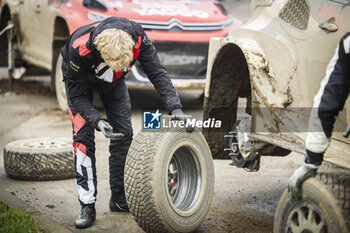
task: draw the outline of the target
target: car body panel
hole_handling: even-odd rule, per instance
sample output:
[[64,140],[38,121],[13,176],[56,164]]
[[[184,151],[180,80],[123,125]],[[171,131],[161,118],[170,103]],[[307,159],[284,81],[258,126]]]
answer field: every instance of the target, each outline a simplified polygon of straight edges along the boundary
[[[324,76],[326,67],[333,54],[340,39],[350,28],[350,6],[332,1],[305,1],[310,11],[307,21],[307,28],[302,30],[283,20],[281,15],[290,0],[274,1],[266,6],[256,8],[251,18],[242,26],[231,31],[228,38],[212,38],[210,43],[208,61],[205,94],[205,102],[204,111],[209,111],[215,104],[211,99],[211,85],[217,81],[212,79],[213,66],[228,45],[238,46],[244,55],[249,71],[249,76],[251,88],[252,108],[252,132],[251,137],[294,151],[305,153],[304,143],[307,133],[308,120],[313,102],[313,98],[320,87],[320,83]],[[350,151],[350,139],[343,138],[342,133],[350,123],[349,119],[350,101],[348,100],[344,109],[337,118],[330,148],[328,149],[326,157],[339,165],[350,168],[350,157],[338,156],[346,154],[345,151]],[[334,21],[338,28],[334,33],[321,29],[318,24],[323,21]]]
[[[98,1],[103,9],[99,9],[89,8],[83,5],[83,0],[3,0],[1,3],[1,10],[6,6],[10,9],[17,33],[18,45],[21,56],[27,63],[42,67],[50,71],[52,68],[53,62],[57,56],[54,51],[54,41],[64,41],[68,35],[73,32],[79,27],[105,18],[111,16],[126,17],[140,23],[144,28],[149,38],[155,42],[184,43],[205,43],[208,45],[210,38],[214,36],[226,36],[233,28],[242,25],[241,21],[232,18],[232,16],[219,7],[221,6],[214,1],[208,0],[204,1],[194,0],[168,1],[164,0],[150,1],[135,0],[131,1],[127,0],[102,0]],[[183,80],[177,81],[176,86],[180,88],[204,88],[204,73],[200,82],[190,79],[186,81]],[[152,84],[147,80],[142,81],[135,79],[129,79],[130,86],[148,87]],[[171,78],[185,78],[174,74]],[[67,31],[70,33],[57,33],[60,31]],[[58,46],[62,46],[61,42]],[[68,29],[61,29],[65,27]]]

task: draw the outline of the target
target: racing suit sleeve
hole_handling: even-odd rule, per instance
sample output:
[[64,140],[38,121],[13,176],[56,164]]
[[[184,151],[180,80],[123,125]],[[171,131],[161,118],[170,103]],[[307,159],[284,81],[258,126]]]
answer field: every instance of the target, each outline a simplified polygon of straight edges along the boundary
[[306,162],[321,166],[323,159],[323,155],[330,143],[330,139],[332,134],[335,118],[342,109],[349,94],[350,88],[350,33],[347,33],[340,41],[332,58],[327,67],[325,76],[321,83],[321,87],[315,97],[309,120],[308,132],[306,140],[306,149],[307,153],[306,158]]
[[88,75],[89,70],[85,68],[80,57],[73,52],[75,51],[69,53],[69,60],[66,65],[66,69],[67,73],[65,80],[67,83],[67,91],[68,101],[73,105],[77,112],[81,114],[83,118],[89,122],[92,126],[96,128],[98,121],[104,119],[96,108],[94,108],[92,102],[89,98],[89,91],[86,79]]
[[141,49],[140,53],[137,59],[139,60],[144,71],[155,88],[160,95],[162,101],[169,112],[171,112],[173,109],[182,108],[180,100],[164,66],[161,65],[155,48],[141,27],[142,26],[138,26],[142,32],[141,37],[142,41],[140,49]]

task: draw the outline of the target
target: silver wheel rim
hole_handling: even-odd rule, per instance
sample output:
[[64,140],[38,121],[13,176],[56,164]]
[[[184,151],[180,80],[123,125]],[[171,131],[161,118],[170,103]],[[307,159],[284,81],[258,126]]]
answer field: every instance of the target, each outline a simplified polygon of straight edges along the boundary
[[71,141],[62,139],[53,139],[47,138],[49,139],[35,139],[28,141],[24,141],[21,145],[22,148],[33,149],[55,149],[66,148],[71,146]]
[[171,160],[168,166],[168,193],[171,200],[170,200],[177,209],[181,211],[187,211],[191,209],[198,201],[202,185],[202,174],[200,165],[197,157],[192,149],[185,147],[181,147],[175,151]]
[[289,233],[326,233],[330,232],[328,228],[329,225],[323,216],[318,208],[308,203],[304,203],[295,207],[289,214],[287,220],[286,232]]

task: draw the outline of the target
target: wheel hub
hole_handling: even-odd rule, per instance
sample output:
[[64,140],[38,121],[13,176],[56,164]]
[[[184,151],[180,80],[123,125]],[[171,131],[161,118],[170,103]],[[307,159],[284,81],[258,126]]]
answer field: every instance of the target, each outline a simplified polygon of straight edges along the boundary
[[177,209],[181,211],[186,211],[190,209],[195,205],[198,200],[199,196],[202,186],[202,174],[198,159],[194,152],[188,148],[182,147],[177,150],[174,154],[168,166],[167,187],[170,199],[170,200]]
[[175,196],[177,188],[177,179],[178,181],[177,172],[177,168],[175,163],[173,159],[172,159],[169,165],[168,172],[168,189],[169,193],[172,198]]
[[291,233],[327,233],[329,232],[327,223],[318,209],[312,205],[308,203],[304,203],[298,206],[291,211],[288,216],[287,221],[286,232]]
[[49,149],[60,148],[64,148],[71,145],[71,143],[67,138],[67,140],[49,139],[51,138],[44,139],[46,138],[42,138],[38,139],[33,139],[32,141],[28,141],[21,144],[21,147],[31,149]]

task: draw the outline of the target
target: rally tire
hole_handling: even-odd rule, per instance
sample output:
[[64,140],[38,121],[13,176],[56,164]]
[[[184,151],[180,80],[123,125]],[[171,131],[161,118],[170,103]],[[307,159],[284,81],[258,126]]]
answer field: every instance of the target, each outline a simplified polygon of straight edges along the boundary
[[[190,232],[194,230],[204,221],[209,209],[213,194],[214,182],[214,172],[213,163],[210,150],[202,134],[198,130],[192,133],[188,133],[183,129],[178,129],[171,132],[155,133],[157,132],[141,132],[135,137],[131,146],[126,160],[125,175],[125,188],[127,201],[132,214],[139,225],[145,232]],[[169,177],[169,166],[174,166],[174,161],[178,163],[176,174],[180,177],[174,187],[177,187],[173,194],[170,194]],[[196,177],[193,179],[189,179],[185,182],[179,182],[185,177]],[[185,176],[193,169],[195,175],[191,176]],[[178,161],[183,159],[186,160],[186,155],[188,160],[185,164]]]
[[[1,53],[0,60],[0,66],[8,66],[8,48],[7,35],[5,32],[4,34],[0,36],[0,55]],[[0,27],[0,32],[2,28],[3,30],[3,27]]]
[[4,149],[4,165],[6,174],[11,178],[23,180],[54,180],[74,178],[75,177],[74,166],[74,162],[71,143],[71,138],[38,138],[36,139],[27,139],[10,142]]
[[52,79],[55,83],[55,87],[54,87],[56,94],[57,103],[58,103],[60,109],[64,112],[68,112],[67,98],[66,93],[65,85],[63,81],[63,77],[62,70],[61,65],[62,67],[62,62],[63,58],[60,54],[57,58],[56,62],[54,63],[55,67],[55,70],[54,68],[53,73],[54,77]]
[[[150,145],[151,143],[150,138],[147,137],[147,134],[143,133],[138,133],[136,137],[134,138],[129,150],[126,161],[124,178],[126,197],[129,209],[130,209],[135,219],[141,227],[145,224],[144,219],[142,215],[143,213],[140,207],[140,203],[144,203],[144,201],[140,201],[143,199],[143,195],[141,185],[141,174],[142,164],[141,160],[144,154],[149,154],[153,148],[150,146],[143,146],[146,145]],[[158,139],[159,134],[155,134],[153,139]]]
[[[0,55],[1,53],[0,60],[0,66],[8,66],[8,33],[6,30],[0,37]],[[9,21],[11,21],[11,15],[8,9],[8,8],[3,7],[2,10],[0,18],[0,31],[1,31],[7,27]]]
[[[320,173],[304,182],[302,186],[302,197],[300,201],[296,201],[286,189],[280,200],[276,211],[274,223],[274,233],[294,232],[292,226],[296,229],[315,233],[322,232],[345,233],[350,232],[350,180],[348,175],[344,174],[340,175],[341,174]],[[323,228],[319,227],[323,225],[325,226]]]

